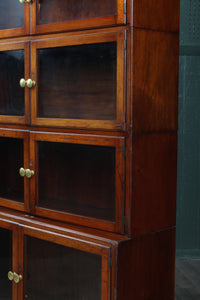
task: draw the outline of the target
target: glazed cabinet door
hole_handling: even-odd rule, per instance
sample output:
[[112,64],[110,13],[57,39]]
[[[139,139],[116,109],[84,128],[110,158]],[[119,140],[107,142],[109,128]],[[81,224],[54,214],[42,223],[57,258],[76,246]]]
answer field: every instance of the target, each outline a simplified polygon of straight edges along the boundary
[[[0,246],[1,244],[0,251],[0,300],[17,300],[17,290],[16,277],[19,272],[18,265],[17,248],[18,244],[17,235],[17,225],[0,220]],[[14,280],[15,277],[15,282]]]
[[36,87],[31,90],[31,118],[32,124],[37,125],[82,128],[123,129],[124,124],[124,43],[125,33],[122,31],[118,32],[91,34],[50,40],[52,39],[35,41],[31,42],[31,77],[36,83]]
[[105,1],[97,0],[52,0],[35,0],[31,5],[31,30],[32,34],[40,33],[57,32],[64,31],[68,30],[94,27],[100,27],[112,25],[122,24],[126,22],[126,17],[125,13],[126,7],[126,3],[122,0],[109,0]]
[[0,147],[1,151],[0,162],[0,205],[2,206],[24,211],[28,211],[29,193],[29,179],[22,173],[20,177],[20,169],[23,168],[24,170],[29,168],[28,157],[28,134],[24,131],[4,129],[0,129]]
[[22,300],[23,293],[23,300],[29,299],[32,300],[62,300],[66,299],[71,300],[110,300],[110,269],[109,265],[110,251],[109,247],[69,237],[56,233],[52,233],[25,227],[21,235],[22,241],[20,244],[20,252],[23,253],[23,260],[19,263],[23,270],[23,286],[19,292],[19,300]]
[[[29,33],[29,5],[28,1],[18,0],[0,0],[0,38],[19,36],[24,35]],[[22,2],[26,2],[24,4],[24,6]]]
[[123,228],[122,223],[124,191],[124,159],[123,155],[124,139],[117,137],[107,137],[87,135],[69,134],[57,134],[30,132],[30,158],[35,174],[31,181],[31,210],[34,214],[59,220],[102,229],[110,231],[122,232]]
[[[29,42],[15,42],[13,43],[0,43],[0,100],[0,123],[19,124],[24,124],[29,122],[29,88],[23,89],[20,85],[20,80],[24,78],[28,79],[29,75]],[[5,3],[8,1],[0,1]]]

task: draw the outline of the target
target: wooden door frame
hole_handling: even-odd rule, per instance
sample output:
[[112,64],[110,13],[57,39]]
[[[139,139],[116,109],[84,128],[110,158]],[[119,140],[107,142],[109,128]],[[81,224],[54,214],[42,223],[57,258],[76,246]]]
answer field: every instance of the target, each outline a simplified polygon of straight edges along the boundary
[[28,35],[30,30],[29,12],[29,3],[25,3],[21,5],[24,5],[24,27],[19,27],[15,28],[5,29],[0,30],[0,38],[15,37],[19,36]]
[[57,23],[38,25],[37,24],[37,1],[33,1],[31,4],[31,34],[39,34],[57,32],[67,31],[81,29],[93,28],[109,26],[124,24],[126,20],[125,19],[125,14],[124,7],[125,9],[124,1],[122,0],[116,0],[117,4],[117,10],[115,15],[98,17],[94,18],[79,20],[69,21]]
[[[101,300],[110,300],[111,282],[111,271],[110,267],[109,262],[111,258],[111,246],[108,246],[100,244],[99,243],[86,240],[82,240],[79,238],[65,235],[58,233],[48,231],[38,228],[34,228],[29,226],[23,225],[19,225],[19,266],[24,277],[24,269],[25,265],[26,253],[24,253],[24,238],[26,235],[32,237],[57,244],[90,253],[98,255],[102,257],[101,270]],[[18,299],[23,299],[24,284],[24,280],[19,284],[18,295]]]
[[[29,42],[27,41],[21,41],[19,42],[17,41],[9,43],[1,43],[1,40],[0,42],[0,52],[3,51],[23,50],[24,50],[24,78],[27,80],[29,77],[29,63],[30,55]],[[29,124],[30,114],[30,106],[29,102],[30,96],[30,92],[29,90],[26,86],[24,89],[24,97],[25,115],[23,116],[18,116],[0,115],[0,123],[19,124]],[[16,79],[18,81],[20,81],[20,78]]]
[[[125,126],[124,111],[125,111],[124,102],[124,95],[125,85],[124,81],[125,75],[125,51],[124,47],[125,31],[115,31],[117,32],[101,33],[97,33],[89,34],[67,37],[59,38],[31,41],[31,79],[36,82],[36,86],[31,89],[31,121],[32,125],[60,127],[81,128],[108,129],[111,130],[123,130]],[[104,43],[107,42],[117,42],[117,69],[116,92],[116,120],[112,121],[94,120],[63,119],[55,118],[38,118],[37,115],[37,49],[51,48],[85,44]]]
[[[7,221],[0,218],[0,228],[2,228],[8,230],[12,232],[12,270],[8,270],[8,272],[10,271],[18,273],[19,269],[18,271],[18,224],[14,222],[10,221]],[[18,300],[17,296],[18,294],[18,285],[13,282],[15,281],[12,281],[12,300]]]
[[[30,193],[31,197],[30,201],[31,209],[31,213],[43,217],[55,219],[61,221],[87,226],[108,231],[123,233],[124,231],[123,221],[124,209],[124,200],[125,198],[124,193],[125,165],[125,161],[123,155],[123,151],[125,142],[125,138],[121,137],[99,136],[92,135],[74,134],[65,134],[37,132],[32,131],[34,132],[30,132],[30,160],[33,166],[33,170],[35,170],[35,176],[31,177],[30,188]],[[50,209],[42,208],[36,206],[37,201],[38,197],[37,192],[37,181],[38,167],[37,156],[38,158],[37,150],[37,141],[49,142],[66,143],[80,144],[89,145],[106,146],[115,147],[115,153],[116,157],[115,166],[115,222],[106,221],[104,220],[81,216],[76,215],[59,211],[54,211]]]
[[[21,139],[23,140],[23,145],[24,151],[23,156],[24,164],[23,168],[28,169],[29,167],[29,139],[28,132],[23,130],[16,130],[10,129],[0,128],[0,137],[12,138]],[[24,203],[15,202],[14,200],[4,199],[5,198],[0,198],[0,205],[9,208],[21,211],[29,212],[29,180],[25,175],[24,180]]]

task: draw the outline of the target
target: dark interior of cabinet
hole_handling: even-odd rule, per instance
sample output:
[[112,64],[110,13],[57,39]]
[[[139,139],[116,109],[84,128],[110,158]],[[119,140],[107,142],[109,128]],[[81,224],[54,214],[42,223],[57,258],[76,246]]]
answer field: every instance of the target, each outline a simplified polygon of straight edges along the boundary
[[[21,78],[24,78],[24,50],[12,50],[10,51],[4,51],[0,52],[0,115],[24,116],[25,112],[24,99],[24,89],[20,87],[19,82]],[[6,11],[6,17],[8,14]]]
[[85,299],[90,300],[101,300],[101,256],[85,252],[46,241],[27,236],[26,235],[25,240],[24,258],[26,256],[24,268],[25,272],[23,277],[28,279],[24,283],[24,299],[37,300],[81,300]]
[[12,269],[12,232],[8,230],[0,228],[0,287],[1,299],[4,300],[8,300],[12,299],[12,285],[11,281],[8,280],[8,272],[13,270]]
[[19,174],[19,170],[23,165],[23,140],[19,139],[4,137],[0,137],[0,166],[0,198],[2,198],[19,202],[24,202],[24,180]]
[[115,147],[110,147],[62,143],[44,142],[38,142],[38,190],[38,206],[41,207],[90,217],[112,221],[115,221]]
[[8,0],[4,1],[0,1],[0,30],[7,29],[22,27],[24,27],[24,8],[22,4],[18,1]]
[[86,44],[37,50],[38,89],[37,113],[38,117],[49,118],[81,119],[88,120],[116,120],[116,50],[116,42],[107,42],[109,43]]
[[117,0],[109,0],[105,1],[97,0],[71,0],[65,1],[67,0],[37,0],[37,25],[56,23],[70,21],[80,20],[107,16],[116,15],[117,11]]

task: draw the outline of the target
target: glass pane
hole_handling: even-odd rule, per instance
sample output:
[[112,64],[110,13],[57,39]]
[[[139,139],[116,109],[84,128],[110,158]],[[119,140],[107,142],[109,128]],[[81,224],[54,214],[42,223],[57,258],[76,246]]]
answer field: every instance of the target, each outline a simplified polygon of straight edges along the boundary
[[0,197],[6,199],[22,202],[24,201],[24,180],[19,174],[19,170],[23,165],[23,140],[19,139],[10,138],[4,137],[0,137],[0,147],[1,151],[0,162]]
[[24,5],[22,5],[19,1],[13,0],[3,0],[1,1],[0,2],[0,30],[5,29],[9,29],[13,28],[24,27]]
[[61,143],[39,142],[39,206],[42,207],[63,211],[95,218],[115,221],[115,148],[99,146]]
[[70,248],[27,236],[25,243],[26,262],[24,278],[26,278],[24,289],[24,299],[35,300],[81,300],[85,299],[90,300],[101,300],[101,257],[97,255]]
[[25,112],[24,103],[24,89],[20,87],[19,82],[21,78],[24,78],[24,50],[13,50],[11,51],[6,51],[0,52],[0,115],[24,116]]
[[116,42],[80,45],[43,49],[38,50],[38,117],[49,118],[83,119],[94,120],[116,120]]
[[63,0],[37,0],[37,25],[55,23],[70,21],[87,19],[107,16],[116,15],[117,9],[117,5],[116,0],[109,0],[105,1],[97,0],[96,1],[92,0],[67,0],[69,1]]
[[0,228],[0,246],[1,244],[0,251],[0,299],[3,300],[11,300],[12,298],[12,285],[11,281],[8,280],[8,272],[13,270],[12,269],[12,232],[8,230]]

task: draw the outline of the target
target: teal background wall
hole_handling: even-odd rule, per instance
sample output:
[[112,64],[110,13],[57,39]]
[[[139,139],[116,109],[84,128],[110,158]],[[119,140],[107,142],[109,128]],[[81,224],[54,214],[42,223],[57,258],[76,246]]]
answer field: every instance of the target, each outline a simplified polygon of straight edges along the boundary
[[180,35],[180,58],[179,81],[179,119],[178,142],[178,175],[177,198],[177,241],[176,245],[177,251],[177,258],[190,257],[196,257],[200,258],[200,0],[181,0]]

